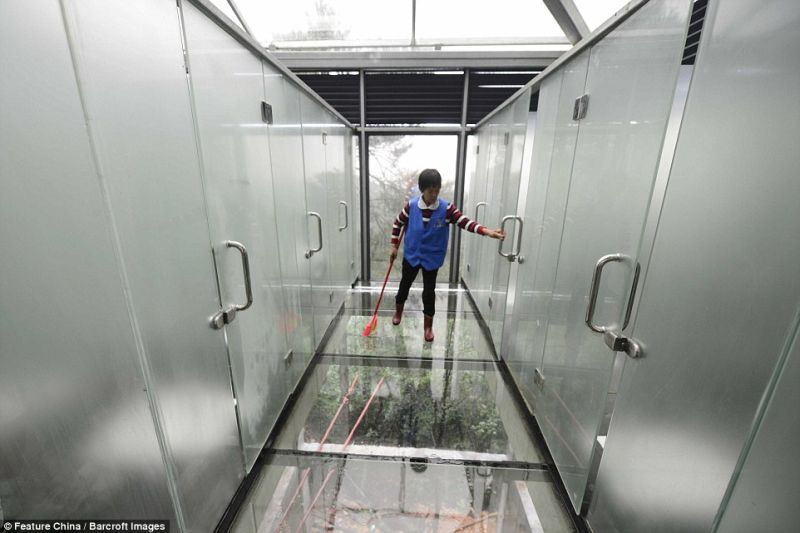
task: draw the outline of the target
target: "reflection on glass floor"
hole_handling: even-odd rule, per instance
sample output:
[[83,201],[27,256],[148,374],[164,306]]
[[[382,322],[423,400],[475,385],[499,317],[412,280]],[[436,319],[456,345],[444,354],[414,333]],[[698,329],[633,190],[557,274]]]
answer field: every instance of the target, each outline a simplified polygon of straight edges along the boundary
[[376,330],[368,339],[360,336],[375,304],[379,289],[357,288],[348,297],[344,313],[332,331],[323,354],[317,355],[307,379],[270,448],[263,456],[253,486],[238,513],[232,529],[238,533],[341,531],[345,532],[485,532],[508,531],[563,532],[575,530],[566,507],[556,493],[541,451],[530,434],[528,422],[504,381],[466,293],[445,287],[438,288],[434,343],[423,342],[421,288],[412,289],[401,326],[391,326],[394,290],[387,290]]
[[[493,363],[408,360],[378,360],[374,359],[323,357],[314,370],[281,432],[273,445],[275,449],[390,456],[425,457],[454,460],[513,461],[540,463],[542,458],[526,429],[527,425]],[[343,450],[351,431],[363,411],[364,415],[347,449]]]
[[493,348],[486,338],[474,313],[460,312],[450,313],[436,310],[433,327],[435,338],[432,343],[425,342],[423,336],[423,311],[406,311],[400,324],[396,327],[392,323],[393,311],[379,311],[377,327],[368,338],[361,335],[372,314],[372,311],[357,311],[347,310],[341,317],[339,323],[326,344],[323,352],[331,354],[346,354],[366,356],[411,357],[433,358],[494,360]]
[[[460,288],[452,288],[447,284],[437,284],[435,291],[436,297],[436,313],[445,312],[474,312],[465,290]],[[359,310],[373,312],[380,293],[381,283],[376,286],[360,286],[350,291],[345,303],[345,310]],[[411,311],[422,312],[423,308],[422,299],[422,285],[419,281],[410,288],[409,296],[405,304],[405,311]],[[380,306],[380,310],[395,311],[395,298],[398,288],[398,283],[389,282],[387,286]]]
[[517,469],[513,468],[443,464],[397,459],[372,460],[361,458],[331,458],[273,454],[265,465],[253,490],[253,497],[239,515],[233,531],[252,533],[311,531],[364,532],[523,532],[558,532],[573,531],[563,506],[554,492],[548,472],[542,468]]

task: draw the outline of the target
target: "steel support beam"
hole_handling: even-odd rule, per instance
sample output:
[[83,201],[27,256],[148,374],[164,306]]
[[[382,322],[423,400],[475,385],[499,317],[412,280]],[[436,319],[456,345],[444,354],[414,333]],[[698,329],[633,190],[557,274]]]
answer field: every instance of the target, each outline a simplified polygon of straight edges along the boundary
[[341,70],[358,69],[381,70],[404,69],[456,69],[468,68],[493,70],[511,68],[544,69],[569,49],[569,45],[551,45],[548,50],[534,51],[453,52],[432,50],[416,51],[372,51],[368,52],[358,51],[275,51],[272,55],[289,68],[297,70]]
[[[463,209],[465,177],[466,173],[466,161],[467,131],[466,126],[468,113],[469,95],[469,87],[470,71],[466,70],[464,76],[463,98],[461,120],[461,130],[458,135],[455,186],[454,197],[453,202],[459,209]],[[453,239],[451,247],[450,268],[450,283],[458,283],[460,278],[459,274],[461,246],[461,231],[454,225],[453,234]]]
[[601,40],[607,35],[650,1],[651,0],[631,0],[628,4],[618,11],[615,17],[611,18],[595,30],[588,36],[552,63],[546,69],[531,80],[488,114],[475,125],[475,131],[492,118],[492,117],[514,101],[529,89],[533,89],[533,93],[545,79],[555,72],[563,65]]
[[369,172],[368,141],[366,131],[363,127],[366,122],[365,85],[365,76],[363,70],[359,72],[360,82],[359,87],[360,115],[359,144],[360,194],[359,198],[361,210],[361,281],[368,284],[371,274],[370,240],[369,191]]
[[575,44],[590,34],[589,28],[575,5],[573,0],[542,0],[560,26],[571,43]]
[[228,3],[235,15],[239,20],[242,26],[247,33],[248,34],[255,39],[255,36],[252,31],[244,17],[242,15],[235,1],[236,0],[228,0]]
[[246,48],[258,58],[269,63],[280,72],[289,81],[293,83],[310,97],[324,107],[348,127],[355,128],[347,119],[325,100],[306,84],[285,65],[272,54],[268,52],[247,32],[229,20],[227,16],[208,0],[187,0],[223,30]]
[[398,134],[430,135],[443,134],[457,134],[470,129],[457,125],[451,126],[437,126],[433,127],[419,126],[369,126],[356,128],[359,132],[364,131],[371,134],[391,135]]

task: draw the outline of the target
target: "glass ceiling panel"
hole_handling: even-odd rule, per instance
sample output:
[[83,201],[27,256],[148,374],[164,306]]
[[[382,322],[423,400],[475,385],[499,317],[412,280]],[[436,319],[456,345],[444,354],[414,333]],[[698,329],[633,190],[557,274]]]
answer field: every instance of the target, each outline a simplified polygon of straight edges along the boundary
[[629,3],[629,0],[574,0],[576,6],[580,12],[590,30],[593,31],[607,20],[625,5]]
[[273,43],[298,41],[302,42],[319,41],[322,47],[331,42],[390,41],[400,40],[406,43],[410,42],[412,13],[410,0],[377,1],[373,0],[294,0],[290,1],[246,0],[237,0],[237,6],[259,42],[266,47]]
[[[480,41],[502,39],[513,42],[524,39],[534,43],[544,40],[565,40],[565,34],[542,1],[535,0],[417,0],[416,34],[417,42],[421,44],[438,41],[457,40]],[[593,2],[598,0],[587,0]]]
[[234,12],[227,0],[211,0],[211,3],[221,11],[232,21],[238,26],[243,29],[240,21]]

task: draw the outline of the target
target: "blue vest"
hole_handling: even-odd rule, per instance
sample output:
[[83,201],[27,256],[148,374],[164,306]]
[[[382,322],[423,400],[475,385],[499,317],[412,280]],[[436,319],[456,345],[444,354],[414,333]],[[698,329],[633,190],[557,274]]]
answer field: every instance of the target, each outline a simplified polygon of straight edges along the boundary
[[449,235],[449,229],[446,219],[448,202],[440,198],[438,207],[432,214],[430,220],[426,225],[423,221],[422,212],[418,205],[419,197],[414,197],[409,202],[409,219],[406,228],[404,254],[405,259],[410,265],[415,267],[421,265],[423,269],[430,271],[439,268],[443,265],[447,250]]

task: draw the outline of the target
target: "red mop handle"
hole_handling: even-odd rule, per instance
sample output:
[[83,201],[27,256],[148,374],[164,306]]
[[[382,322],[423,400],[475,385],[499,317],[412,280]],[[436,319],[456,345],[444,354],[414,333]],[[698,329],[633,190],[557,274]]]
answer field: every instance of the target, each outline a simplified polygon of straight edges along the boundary
[[[374,310],[373,316],[377,314],[385,289],[388,280],[394,263],[394,259],[392,259],[387,270],[379,297]],[[404,235],[404,227],[399,236],[398,247],[401,243]]]

